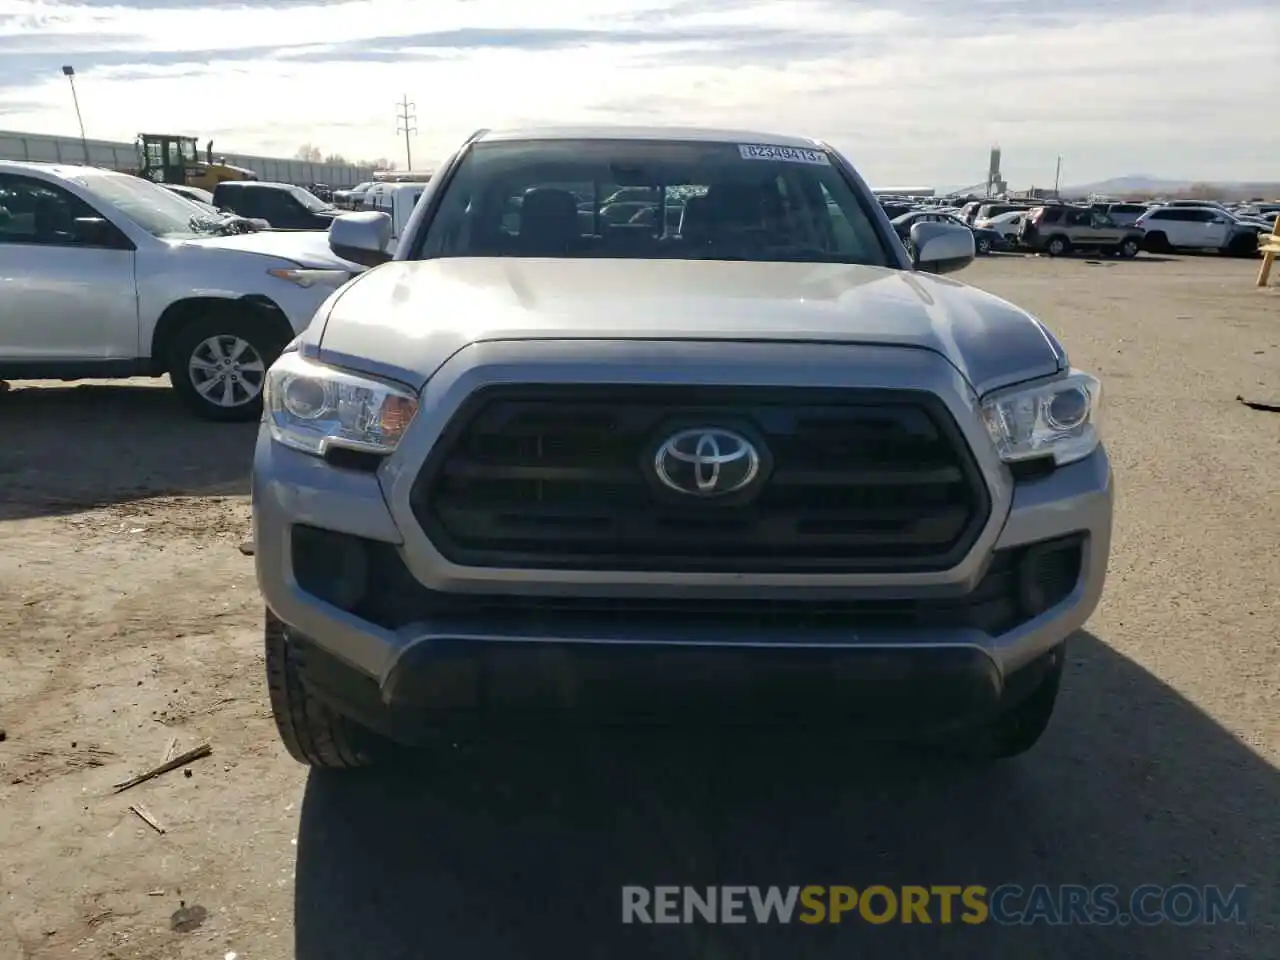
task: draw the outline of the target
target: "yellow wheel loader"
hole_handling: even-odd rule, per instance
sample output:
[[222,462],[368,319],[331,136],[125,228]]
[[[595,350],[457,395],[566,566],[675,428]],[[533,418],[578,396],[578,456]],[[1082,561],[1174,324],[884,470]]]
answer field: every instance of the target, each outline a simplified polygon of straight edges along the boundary
[[140,163],[137,175],[161,183],[190,186],[212,191],[219,182],[254,180],[260,179],[254,171],[226,163],[220,158],[214,159],[211,140],[207,145],[204,159],[199,156],[196,139],[192,137],[163,134],[140,134],[137,139]]

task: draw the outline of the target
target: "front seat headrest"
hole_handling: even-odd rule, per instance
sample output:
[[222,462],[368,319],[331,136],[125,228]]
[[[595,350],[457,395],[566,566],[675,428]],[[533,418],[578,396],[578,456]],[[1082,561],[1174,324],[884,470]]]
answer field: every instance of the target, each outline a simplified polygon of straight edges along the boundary
[[563,190],[548,188],[535,188],[525,192],[521,206],[519,236],[524,246],[536,249],[545,249],[549,252],[558,252],[580,241],[582,237],[577,202],[571,193]]

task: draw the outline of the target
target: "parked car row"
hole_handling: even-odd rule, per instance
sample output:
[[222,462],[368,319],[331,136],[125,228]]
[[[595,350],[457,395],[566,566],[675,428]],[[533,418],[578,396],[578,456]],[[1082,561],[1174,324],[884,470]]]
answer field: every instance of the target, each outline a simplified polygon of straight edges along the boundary
[[1161,252],[1209,250],[1232,256],[1255,256],[1259,232],[1273,230],[1280,205],[1263,203],[1230,207],[1214,201],[1178,200],[1159,202],[1094,201],[1088,204],[1041,200],[971,200],[959,205],[948,204],[949,198],[910,199],[897,197],[881,197],[882,206],[895,223],[909,223],[920,217],[949,218],[972,227],[982,253],[998,249],[1021,249],[1059,257],[1076,251],[1103,252],[1130,258],[1142,250]]
[[337,190],[332,193],[332,202],[335,207],[346,210],[359,210],[363,205],[365,194],[375,185],[375,181],[364,181],[349,189]]
[[968,228],[973,233],[976,254],[983,256],[988,255],[994,250],[1006,249],[1009,245],[1006,235],[999,231],[977,223],[970,224],[963,221],[954,213],[935,210],[913,210],[892,218],[891,223],[910,254],[914,252],[910,231],[913,224],[930,222],[939,223],[947,223]]
[[[195,411],[211,419],[253,419],[261,414],[265,370],[331,292],[370,265],[395,256],[428,184],[380,181],[333,193],[333,204],[298,186],[258,181],[220,182],[212,193],[187,186],[161,184],[102,169],[9,161],[0,165],[0,317],[0,379],[166,375]],[[1083,249],[1132,258],[1141,250],[1217,249],[1230,254],[1252,252],[1262,224],[1217,204],[1087,205],[991,199],[947,207],[945,198],[922,201],[880,198],[898,239],[913,262],[921,256],[917,237],[944,229],[970,238],[977,256],[1004,249],[1027,249],[1056,257]],[[628,251],[688,246],[712,229],[759,219],[762,235],[794,238],[799,227],[785,202],[748,191],[709,193],[707,186],[618,183],[605,190],[570,184],[496,197],[499,232],[490,241],[520,247],[520,224],[533,219],[526,203],[575,234],[569,248]],[[379,216],[377,256],[325,234],[342,221],[340,205]],[[845,236],[852,227],[839,210],[832,210],[833,236],[808,234],[804,249],[866,241]]]
[[376,209],[387,205],[382,198],[407,186],[418,196],[425,187],[425,183],[375,182],[362,184],[350,191],[321,190],[329,199],[309,190],[291,184],[257,181],[225,181],[217,185],[212,192],[185,185],[161,184],[165,188],[198,204],[210,214],[234,214],[252,222],[262,229],[287,230],[325,230],[342,210]]

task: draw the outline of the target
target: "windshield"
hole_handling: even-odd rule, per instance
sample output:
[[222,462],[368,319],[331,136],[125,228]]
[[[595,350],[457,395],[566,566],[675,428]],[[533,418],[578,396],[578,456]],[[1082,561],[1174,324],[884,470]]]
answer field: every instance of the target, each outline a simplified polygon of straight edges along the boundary
[[600,139],[479,143],[469,152],[451,178],[425,236],[410,256],[414,258],[492,256],[642,258],[855,263],[884,266],[895,262],[873,225],[870,199],[860,198],[825,151],[733,143]]
[[303,188],[297,187],[291,187],[290,192],[295,199],[307,210],[313,212],[325,211],[331,209],[330,205],[325,203],[313,194]]
[[148,232],[157,237],[190,236],[205,231],[198,220],[211,216],[202,206],[147,180],[129,176],[104,174],[77,178],[78,182],[96,197],[119,210]]

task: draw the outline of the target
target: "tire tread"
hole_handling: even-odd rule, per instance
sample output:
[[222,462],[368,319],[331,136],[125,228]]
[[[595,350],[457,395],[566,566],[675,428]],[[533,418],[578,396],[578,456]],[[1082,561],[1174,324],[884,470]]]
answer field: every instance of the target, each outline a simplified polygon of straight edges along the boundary
[[313,696],[302,683],[296,648],[291,646],[288,627],[268,611],[265,624],[265,656],[268,691],[273,714],[280,737],[286,749],[295,760],[313,767],[332,769],[350,769],[368,766],[375,762],[372,735]]
[[1027,752],[1037,743],[1048,727],[1055,706],[1065,662],[1064,650],[1060,649],[1055,652],[1055,659],[1037,687],[1025,698],[981,726],[963,733],[955,745],[960,754],[973,760],[990,761],[1012,758]]

